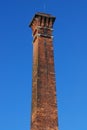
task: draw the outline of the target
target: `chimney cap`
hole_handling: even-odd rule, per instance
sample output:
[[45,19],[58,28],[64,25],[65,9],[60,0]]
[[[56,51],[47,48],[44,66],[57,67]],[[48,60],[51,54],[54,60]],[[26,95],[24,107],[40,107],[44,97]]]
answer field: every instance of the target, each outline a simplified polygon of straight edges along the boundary
[[55,17],[50,14],[43,13],[41,12],[37,12],[34,16],[32,20],[29,25],[30,28],[34,20],[37,16],[47,17],[48,18],[52,18],[53,20],[53,24],[54,22],[56,18],[57,17]]

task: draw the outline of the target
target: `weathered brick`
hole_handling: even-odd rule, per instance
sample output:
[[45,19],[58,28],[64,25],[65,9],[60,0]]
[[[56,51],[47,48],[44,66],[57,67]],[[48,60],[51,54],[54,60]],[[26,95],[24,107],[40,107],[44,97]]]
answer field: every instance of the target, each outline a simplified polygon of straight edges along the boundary
[[55,78],[54,63],[53,44],[52,30],[53,24],[56,18],[48,14],[38,13],[34,15],[34,17],[31,23],[30,24],[31,29],[32,27],[33,35],[33,68],[32,87],[32,109],[31,126],[31,130],[58,130],[58,115],[56,97],[56,87]]

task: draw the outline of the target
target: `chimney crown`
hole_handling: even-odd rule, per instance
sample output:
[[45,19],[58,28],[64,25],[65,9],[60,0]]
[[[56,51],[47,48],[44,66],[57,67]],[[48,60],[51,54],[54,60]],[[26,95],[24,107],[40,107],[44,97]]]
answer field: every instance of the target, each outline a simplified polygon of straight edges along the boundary
[[[52,27],[54,23],[54,21],[55,21],[56,17],[52,16],[51,14],[45,14],[45,13],[41,13],[41,12],[39,12],[35,14],[31,22],[30,22],[29,27],[32,27],[33,24],[34,24],[34,22],[35,22],[35,24],[37,24],[37,26],[40,26],[41,25],[41,26],[45,26],[46,27],[46,26],[49,26]],[[35,21],[36,21],[36,22]]]

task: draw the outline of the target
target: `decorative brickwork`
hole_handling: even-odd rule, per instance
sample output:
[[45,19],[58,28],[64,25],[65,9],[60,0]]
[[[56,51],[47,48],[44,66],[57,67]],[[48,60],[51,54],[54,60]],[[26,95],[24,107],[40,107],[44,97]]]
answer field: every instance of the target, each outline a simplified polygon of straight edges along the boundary
[[33,70],[32,89],[32,109],[31,126],[31,130],[58,130],[58,120],[57,111],[56,92],[55,76],[54,65],[54,60],[53,47],[52,42],[53,44],[53,38],[52,33],[53,29],[53,24],[56,18],[48,14],[38,13],[34,15],[34,17],[30,24],[31,29],[32,27],[33,37]]

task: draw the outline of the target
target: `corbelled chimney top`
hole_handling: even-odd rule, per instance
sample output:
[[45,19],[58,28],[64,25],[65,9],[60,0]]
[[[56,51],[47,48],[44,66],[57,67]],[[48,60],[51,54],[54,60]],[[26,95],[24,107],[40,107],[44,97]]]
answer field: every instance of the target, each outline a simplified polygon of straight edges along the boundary
[[39,16],[47,18],[49,18],[53,19],[53,24],[54,22],[56,18],[57,17],[52,16],[51,14],[47,14],[40,12],[39,12],[35,14],[31,22],[30,23],[29,27],[31,27],[32,24],[35,18]]

